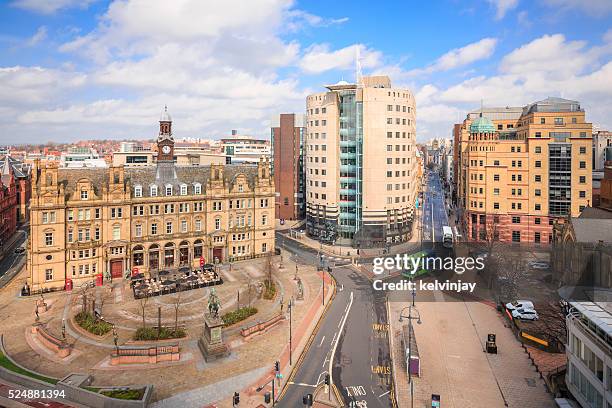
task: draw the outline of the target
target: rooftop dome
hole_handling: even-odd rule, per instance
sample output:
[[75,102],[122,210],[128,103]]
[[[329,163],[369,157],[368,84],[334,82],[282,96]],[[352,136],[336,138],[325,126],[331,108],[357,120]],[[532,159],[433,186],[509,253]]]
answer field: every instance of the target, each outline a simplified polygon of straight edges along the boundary
[[479,117],[470,125],[470,133],[491,133],[495,132],[495,127],[491,120],[486,117],[482,116],[482,112]]
[[172,119],[169,113],[168,114],[167,106],[165,106],[163,111],[160,117],[160,122],[171,122],[172,120]]

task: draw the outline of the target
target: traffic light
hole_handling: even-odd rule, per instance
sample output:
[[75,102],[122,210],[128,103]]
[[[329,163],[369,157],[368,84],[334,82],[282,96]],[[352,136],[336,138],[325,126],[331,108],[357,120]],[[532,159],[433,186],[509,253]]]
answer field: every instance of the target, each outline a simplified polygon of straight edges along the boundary
[[326,373],[324,381],[325,385],[330,385],[330,376],[331,375],[327,374]]
[[281,362],[277,361],[275,363],[275,371],[278,372],[280,371],[280,363]]
[[266,392],[264,395],[264,400],[266,404],[269,404],[271,401],[271,396],[270,392]]
[[233,399],[233,405],[235,406],[239,404],[240,402],[240,396],[238,392],[234,392]]
[[308,407],[311,407],[313,404],[313,396],[312,394],[308,394],[304,396],[303,397],[303,404]]

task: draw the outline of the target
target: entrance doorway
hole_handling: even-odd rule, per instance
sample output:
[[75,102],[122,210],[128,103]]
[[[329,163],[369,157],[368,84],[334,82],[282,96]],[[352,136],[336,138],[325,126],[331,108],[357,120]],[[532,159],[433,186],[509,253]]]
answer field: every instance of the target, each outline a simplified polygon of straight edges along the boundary
[[221,247],[217,247],[213,248],[213,262],[216,258],[218,261],[218,262],[222,262],[223,260],[223,248]]
[[123,276],[123,261],[121,260],[111,260],[110,262],[110,266],[111,274],[112,278],[122,278]]

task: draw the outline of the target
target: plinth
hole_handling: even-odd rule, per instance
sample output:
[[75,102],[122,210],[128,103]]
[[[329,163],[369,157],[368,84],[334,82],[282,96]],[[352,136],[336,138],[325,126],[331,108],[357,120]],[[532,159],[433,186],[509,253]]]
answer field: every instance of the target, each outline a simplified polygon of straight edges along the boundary
[[222,320],[218,317],[214,317],[209,314],[205,314],[205,324],[203,333],[198,342],[198,345],[204,357],[205,361],[209,362],[229,355],[229,348],[223,340],[222,331],[224,324]]

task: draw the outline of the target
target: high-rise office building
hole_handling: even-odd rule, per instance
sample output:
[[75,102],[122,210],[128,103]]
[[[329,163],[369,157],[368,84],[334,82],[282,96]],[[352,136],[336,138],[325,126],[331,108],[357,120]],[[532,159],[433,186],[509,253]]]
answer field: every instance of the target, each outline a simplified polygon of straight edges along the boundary
[[410,90],[392,88],[390,79],[386,76],[362,77],[356,85],[343,81],[326,87],[328,91],[307,96],[306,181],[306,225],[308,234],[322,241],[355,246],[380,246],[409,239],[412,233],[412,220],[416,196],[415,100]]
[[271,134],[274,178],[276,188],[275,213],[276,219],[292,220],[303,219],[305,215],[305,184],[304,161],[305,115],[291,113],[289,114],[282,114],[272,119],[271,128]]
[[458,187],[459,203],[463,209],[463,221],[467,231],[467,239],[474,241],[530,242],[545,243],[552,241],[552,225],[556,219],[569,215],[575,217],[587,206],[591,205],[592,124],[585,121],[585,113],[578,102],[559,98],[548,98],[520,108],[490,108],[470,113],[462,124],[459,156]]

